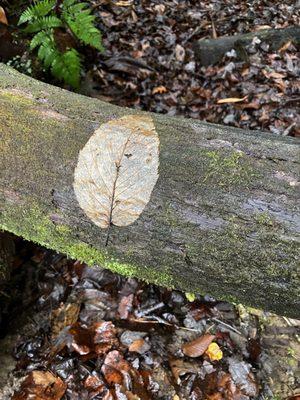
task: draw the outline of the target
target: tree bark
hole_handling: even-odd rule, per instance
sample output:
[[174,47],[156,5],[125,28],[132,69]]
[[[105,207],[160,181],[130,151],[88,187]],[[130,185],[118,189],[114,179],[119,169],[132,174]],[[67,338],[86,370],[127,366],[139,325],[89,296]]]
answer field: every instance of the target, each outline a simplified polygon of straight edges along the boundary
[[291,40],[295,45],[300,46],[300,27],[296,26],[292,26],[284,29],[270,29],[232,36],[221,37],[216,39],[209,39],[199,40],[194,43],[195,57],[203,66],[207,66],[219,62],[228,51],[235,48],[238,58],[247,61],[248,56],[244,48],[244,46],[250,44],[254,37],[257,37],[261,40],[265,41],[270,44],[270,48],[274,51],[277,50],[288,41]]
[[[219,299],[236,301],[299,318],[299,235],[300,227],[299,204],[299,180],[300,146],[296,139],[289,137],[280,137],[261,132],[249,131],[209,124],[193,120],[153,114],[122,108],[51,86],[23,75],[4,65],[0,65],[0,228],[91,264],[97,264],[128,276],[136,276],[147,281],[189,292],[208,293]],[[96,226],[86,215],[78,203],[73,189],[74,173],[80,152],[96,129],[104,123],[131,115],[143,115],[152,119],[160,141],[159,154],[159,176],[146,207],[137,220],[129,226],[111,226],[107,247],[107,230]]]

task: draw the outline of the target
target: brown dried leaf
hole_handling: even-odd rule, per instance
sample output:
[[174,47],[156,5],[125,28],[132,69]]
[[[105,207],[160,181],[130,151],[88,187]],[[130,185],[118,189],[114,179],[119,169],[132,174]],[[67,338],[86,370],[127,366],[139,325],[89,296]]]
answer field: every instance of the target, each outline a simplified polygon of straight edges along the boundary
[[62,380],[51,373],[46,371],[32,371],[26,378],[23,382],[18,392],[14,394],[12,400],[28,400],[32,399],[39,400],[60,400],[63,396],[66,390],[67,386]]
[[92,374],[94,375],[89,375],[85,380],[83,385],[88,391],[91,398],[93,398],[99,394],[103,394],[103,392],[105,388],[104,383],[96,373]]
[[70,325],[72,325],[77,321],[80,309],[80,304],[78,303],[65,303],[67,304],[62,304],[58,309],[54,310],[53,311],[51,317],[51,324],[52,338],[53,338],[57,337],[60,332],[66,327]]
[[174,359],[169,362],[171,369],[173,375],[175,379],[177,384],[180,384],[181,380],[181,377],[189,373],[193,373],[196,374],[199,372],[199,368],[193,363],[187,362],[182,359]]
[[141,338],[132,342],[128,348],[130,352],[136,352],[140,354],[144,354],[146,352],[150,349],[150,346],[148,342],[147,342],[142,338]]
[[111,321],[103,321],[95,323],[88,328],[84,327],[77,323],[68,328],[63,330],[56,339],[53,350],[55,354],[67,346],[71,351],[75,351],[81,355],[89,355],[93,357],[107,353],[113,346],[118,344],[118,341],[116,337],[116,330]]
[[204,354],[211,342],[215,339],[215,335],[205,334],[192,341],[187,343],[182,346],[182,350],[184,354],[190,357],[198,357]]
[[92,221],[101,228],[108,228],[112,225],[125,226],[132,224],[140,215],[149,201],[153,189],[158,178],[158,152],[159,140],[151,117],[139,115],[128,115],[116,120],[109,121],[96,130],[79,154],[78,162],[74,175],[74,188],[77,199],[81,207]]
[[115,350],[108,353],[101,368],[101,371],[109,385],[114,384],[118,384],[122,385],[124,380],[127,381],[129,375],[130,367],[129,362],[125,361],[121,353]]
[[118,311],[121,319],[127,319],[132,309],[133,302],[134,298],[134,295],[132,294],[127,295],[129,296],[123,296],[121,300],[118,307]]
[[8,25],[8,22],[5,11],[4,11],[3,7],[0,6],[0,23],[7,25]]

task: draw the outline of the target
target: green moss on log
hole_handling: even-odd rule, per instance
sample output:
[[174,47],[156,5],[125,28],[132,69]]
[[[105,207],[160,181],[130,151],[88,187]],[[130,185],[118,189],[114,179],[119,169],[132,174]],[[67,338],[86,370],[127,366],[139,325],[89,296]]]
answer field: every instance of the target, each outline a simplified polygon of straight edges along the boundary
[[[167,287],[174,288],[172,273],[167,268],[163,268],[160,272],[146,266],[137,266],[133,264],[125,263],[121,262],[110,253],[104,250],[99,250],[77,239],[72,236],[72,231],[69,226],[62,224],[56,224],[51,221],[46,212],[42,210],[38,204],[34,204],[31,208],[27,208],[25,213],[23,206],[16,207],[12,210],[7,209],[3,212],[1,222],[0,229],[6,230],[26,239],[40,244],[48,248],[57,250],[65,254],[71,258],[84,262],[91,266],[98,265],[104,268],[108,268],[112,271],[128,277],[138,277],[143,280]],[[21,221],[19,226],[18,220]],[[20,214],[18,219],[18,213]]]

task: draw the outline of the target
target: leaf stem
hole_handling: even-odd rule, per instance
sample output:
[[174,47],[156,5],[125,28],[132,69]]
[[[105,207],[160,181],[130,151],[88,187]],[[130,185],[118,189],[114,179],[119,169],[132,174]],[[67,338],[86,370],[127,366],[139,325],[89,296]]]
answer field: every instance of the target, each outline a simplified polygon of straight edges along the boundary
[[113,185],[112,196],[110,209],[109,218],[109,223],[106,237],[105,246],[106,248],[108,245],[109,239],[111,226],[113,225],[112,220],[114,206],[115,194],[116,186],[119,175],[120,167],[121,167],[120,162],[116,162],[115,164],[116,168],[116,176]]

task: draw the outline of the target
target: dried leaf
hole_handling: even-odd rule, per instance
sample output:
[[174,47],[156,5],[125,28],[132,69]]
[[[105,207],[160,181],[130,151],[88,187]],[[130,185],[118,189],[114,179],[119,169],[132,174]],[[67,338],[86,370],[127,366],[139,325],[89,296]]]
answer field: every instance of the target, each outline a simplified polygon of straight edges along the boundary
[[291,40],[287,41],[279,50],[278,49],[279,53],[284,52],[289,48],[292,43],[292,41]]
[[130,380],[129,376],[130,366],[128,362],[124,360],[123,356],[120,352],[115,350],[108,353],[101,368],[101,372],[102,372],[106,380],[110,384],[123,384],[123,381],[127,381]]
[[253,374],[251,371],[251,365],[243,361],[240,361],[234,358],[229,358],[229,371],[235,384],[240,388],[242,392],[246,395],[255,397],[258,393],[258,387]]
[[132,344],[130,344],[129,348],[128,348],[130,352],[136,352],[140,354],[143,354],[147,352],[150,348],[150,347],[149,343],[145,341],[145,340],[141,338],[142,339],[138,339],[132,342]]
[[153,88],[152,93],[153,94],[162,94],[167,92],[167,88],[164,86],[160,86]]
[[209,358],[212,361],[221,360],[223,356],[223,352],[222,351],[219,347],[217,343],[213,342],[208,347],[205,353]]
[[67,346],[71,351],[75,351],[81,355],[85,355],[89,354],[92,358],[98,355],[102,355],[109,351],[113,346],[118,344],[118,341],[116,337],[116,330],[111,321],[102,321],[101,322],[97,322],[87,328],[81,326],[78,322],[67,328],[66,328],[59,334],[54,343],[53,351],[55,354]]
[[272,71],[270,72],[266,70],[262,70],[263,75],[267,78],[281,79],[286,77],[286,74],[284,73],[279,73],[275,71]]
[[217,102],[217,104],[234,103],[242,102],[249,96],[245,96],[242,98],[229,98],[219,99]]
[[28,400],[32,399],[41,400],[60,400],[63,396],[66,390],[67,386],[62,380],[51,373],[46,371],[32,371],[26,378],[23,382],[18,392],[14,394],[12,400]]
[[149,201],[153,189],[158,178],[158,152],[159,140],[151,117],[138,115],[130,115],[111,121],[100,126],[91,137],[79,154],[78,164],[75,170],[74,188],[77,199],[81,207],[92,221],[101,228],[108,228],[112,225],[125,226],[132,224],[140,215]]
[[195,374],[199,373],[199,369],[196,367],[198,366],[193,363],[187,362],[182,359],[174,359],[169,362],[171,369],[173,375],[175,379],[177,384],[180,384],[181,380],[181,377],[187,374]]
[[132,309],[133,302],[134,298],[134,296],[135,295],[131,294],[130,295],[122,297],[118,307],[118,311],[121,319],[127,319]]
[[62,304],[58,309],[54,310],[53,311],[51,317],[51,324],[52,338],[53,338],[57,337],[60,332],[66,327],[73,324],[77,321],[80,309],[80,304],[75,302],[74,303],[70,303]]
[[183,62],[185,58],[185,50],[181,45],[177,44],[175,48],[175,53],[177,61]]
[[103,381],[102,381],[98,375],[94,372],[93,375],[89,375],[85,380],[83,384],[84,387],[88,390],[90,397],[90,398],[94,398],[96,396],[100,393],[102,394],[105,388]]
[[204,354],[211,342],[215,339],[215,335],[205,334],[192,341],[187,343],[182,346],[182,350],[184,354],[190,357],[198,357]]
[[8,25],[8,22],[5,11],[4,11],[3,7],[0,6],[0,23],[7,25]]

